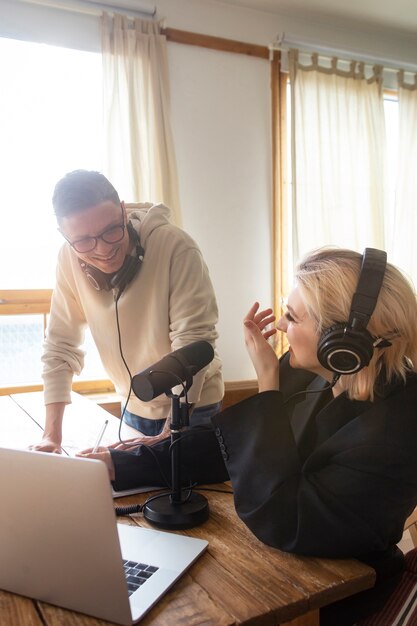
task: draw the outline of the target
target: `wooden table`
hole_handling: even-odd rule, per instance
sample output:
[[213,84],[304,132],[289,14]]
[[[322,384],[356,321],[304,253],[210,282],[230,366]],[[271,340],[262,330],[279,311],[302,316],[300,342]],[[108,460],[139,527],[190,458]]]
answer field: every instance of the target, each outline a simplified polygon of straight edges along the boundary
[[[374,570],[355,560],[337,560],[301,557],[285,553],[267,546],[258,541],[238,518],[234,510],[232,494],[200,490],[209,499],[210,519],[200,526],[184,531],[174,531],[209,540],[208,549],[151,611],[140,622],[142,626],[196,626],[201,624],[215,626],[229,626],[240,624],[255,626],[276,626],[280,624],[295,626],[318,626],[320,607],[368,588],[374,584]],[[0,624],[32,626],[100,626],[107,622],[5,592],[0,591]],[[39,433],[41,417],[38,412],[42,405],[41,394],[17,394],[12,398],[0,397],[0,446],[23,447],[34,440],[32,435]],[[118,420],[97,406],[89,406],[86,399],[74,397],[73,410],[80,416],[69,426],[70,415],[64,419],[64,439],[74,447],[86,447],[92,444],[88,439],[85,422],[91,418],[94,423],[94,438],[103,419],[109,419],[108,440],[115,441],[113,434],[117,432]],[[131,504],[144,501],[149,494],[139,494],[117,500],[117,505]],[[148,522],[138,515],[119,519],[120,522],[149,527]],[[78,445],[74,430],[77,419],[83,419],[84,432]],[[231,491],[228,483],[209,487]]]

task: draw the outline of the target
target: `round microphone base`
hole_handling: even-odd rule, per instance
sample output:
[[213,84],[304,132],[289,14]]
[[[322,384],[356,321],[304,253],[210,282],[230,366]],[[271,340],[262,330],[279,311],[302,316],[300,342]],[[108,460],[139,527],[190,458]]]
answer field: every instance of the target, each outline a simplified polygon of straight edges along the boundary
[[143,512],[144,517],[153,525],[159,528],[176,530],[191,528],[205,522],[209,516],[209,508],[207,499],[200,494],[194,493],[186,501],[178,503],[172,503],[172,494],[165,494],[158,498],[150,502],[144,507]]

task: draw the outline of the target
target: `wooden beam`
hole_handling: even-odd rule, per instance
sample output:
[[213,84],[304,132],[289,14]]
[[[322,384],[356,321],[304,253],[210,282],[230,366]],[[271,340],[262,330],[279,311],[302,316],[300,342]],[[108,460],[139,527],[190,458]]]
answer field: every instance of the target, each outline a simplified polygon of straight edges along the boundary
[[36,290],[0,290],[0,315],[38,314],[45,314],[49,313],[52,290],[44,289]]
[[52,294],[52,289],[27,289],[17,290],[11,289],[13,290],[0,290],[0,303],[11,303],[44,302],[50,302]]
[[[287,120],[286,101],[287,75],[281,71],[281,52],[274,51],[271,66],[271,97],[272,119],[272,212],[273,234],[273,307],[277,319],[283,315],[282,298],[288,293],[288,217],[287,194],[287,170],[286,147],[287,138],[286,131]],[[286,333],[279,333],[276,347],[277,355],[282,355],[287,349]]]
[[238,41],[186,31],[170,28],[163,28],[160,33],[166,36],[167,41],[172,42],[202,47],[220,51],[230,52],[239,54],[243,54],[264,59],[269,59],[269,51],[268,47],[259,45],[246,43]]

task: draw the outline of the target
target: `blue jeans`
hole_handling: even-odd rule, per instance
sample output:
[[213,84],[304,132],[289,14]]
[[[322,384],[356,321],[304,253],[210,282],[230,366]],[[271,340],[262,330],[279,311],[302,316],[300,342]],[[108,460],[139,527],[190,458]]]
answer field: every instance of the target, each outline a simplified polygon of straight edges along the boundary
[[[138,416],[126,410],[123,417],[125,423],[139,431],[146,436],[155,436],[161,433],[166,420],[164,419],[155,420]],[[192,412],[190,419],[190,426],[205,425],[211,426],[210,418],[219,412],[221,407],[221,402],[199,407]]]

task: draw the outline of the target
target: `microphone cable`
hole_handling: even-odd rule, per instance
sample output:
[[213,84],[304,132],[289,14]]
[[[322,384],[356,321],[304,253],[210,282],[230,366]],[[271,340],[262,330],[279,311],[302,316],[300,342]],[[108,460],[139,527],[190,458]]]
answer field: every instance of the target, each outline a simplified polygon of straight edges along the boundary
[[130,369],[123,354],[121,334],[119,315],[118,306],[118,302],[120,297],[122,293],[122,290],[119,290],[115,298],[116,323],[117,327],[118,339],[118,343],[120,355],[129,377],[129,388],[128,393],[121,412],[120,421],[118,431],[118,438],[121,443],[128,448],[134,448],[140,445],[146,446],[146,444],[130,443],[123,440],[121,436],[121,430],[124,418],[128,403],[130,399],[132,393],[132,389],[133,379]]
[[[122,293],[120,289],[115,298],[116,321],[118,337],[118,343],[120,355],[129,377],[129,391],[121,412],[118,434],[119,441],[128,448],[133,448],[142,445],[146,446],[146,444],[142,444],[125,442],[121,437],[121,429],[127,405],[132,393],[133,378],[129,367],[123,354],[121,334],[118,305],[119,299]],[[183,387],[186,404],[188,404],[187,390],[185,389],[184,382],[174,374],[172,375],[178,380],[178,384]],[[158,373],[158,370],[153,370],[157,373]]]
[[[159,499],[166,496],[167,492],[163,492],[150,497],[142,504],[128,505],[127,506],[115,507],[115,512],[116,516],[121,516],[132,515],[142,513],[147,504],[154,500]],[[194,488],[197,487],[197,491],[208,491],[233,495],[233,491],[228,491],[228,490],[205,487],[198,487],[197,482],[188,486],[181,487],[181,491],[185,491],[188,490],[188,493],[184,501],[185,502],[189,501],[193,492]]]
[[[121,430],[124,416],[132,391],[132,386],[133,378],[129,367],[123,353],[120,324],[118,306],[118,302],[123,290],[119,290],[115,297],[116,326],[117,326],[119,353],[129,376],[129,389],[127,397],[122,409],[119,423],[118,434],[119,441],[128,449],[141,447],[152,455],[156,464],[158,470],[162,478],[168,489],[172,490],[172,485],[166,476],[153,448],[145,443],[130,443],[123,440],[121,436]],[[174,375],[178,380],[178,384],[183,387],[185,401],[188,405],[188,395],[183,381],[178,377]],[[172,443],[169,448],[169,453],[170,459],[172,454]],[[133,505],[137,507],[138,505]]]
[[[120,507],[115,507],[115,512],[116,516],[122,516],[134,514],[141,513],[146,506],[148,504],[152,501],[159,499],[166,496],[171,491],[160,493],[146,499],[146,501],[142,504],[129,505]],[[188,490],[189,492],[185,500],[186,503],[190,498],[192,494],[192,490],[194,485],[190,485],[181,488],[181,492],[182,491]]]
[[115,304],[116,322],[118,338],[118,343],[120,355],[123,363],[127,371],[129,378],[129,388],[126,400],[124,404],[123,408],[121,412],[120,420],[118,432],[118,436],[120,443],[129,446],[129,444],[121,439],[121,429],[125,412],[132,392],[132,375],[123,353],[122,344],[120,325],[118,306],[118,302],[122,293],[120,289],[115,297]]

